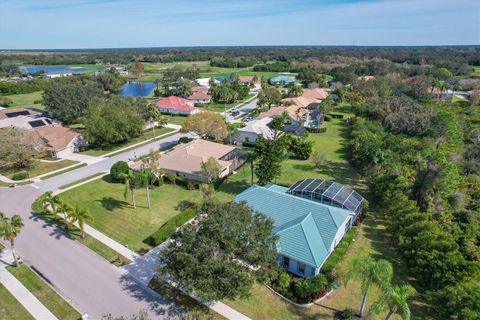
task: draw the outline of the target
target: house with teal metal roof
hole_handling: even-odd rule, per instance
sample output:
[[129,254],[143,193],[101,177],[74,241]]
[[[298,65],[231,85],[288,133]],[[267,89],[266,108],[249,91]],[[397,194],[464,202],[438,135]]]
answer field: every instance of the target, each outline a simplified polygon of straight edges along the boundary
[[302,277],[309,277],[317,275],[320,271],[323,264],[352,225],[356,214],[349,210],[289,193],[290,189],[272,184],[264,186],[253,185],[235,197],[236,202],[245,201],[255,212],[263,214],[271,218],[274,223],[273,232],[279,236],[279,241],[277,245],[278,252],[277,261],[290,272]]
[[269,79],[268,82],[273,85],[286,85],[295,83],[295,78],[292,76],[282,75],[280,76],[276,76]]

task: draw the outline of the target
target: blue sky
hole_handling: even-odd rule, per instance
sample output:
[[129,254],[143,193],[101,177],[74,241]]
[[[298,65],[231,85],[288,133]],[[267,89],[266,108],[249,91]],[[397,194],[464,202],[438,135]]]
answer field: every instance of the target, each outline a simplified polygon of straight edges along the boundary
[[252,0],[39,0],[0,0],[0,48],[18,49],[61,48],[100,48],[133,47],[255,45],[457,45],[480,44],[480,1],[475,0]]

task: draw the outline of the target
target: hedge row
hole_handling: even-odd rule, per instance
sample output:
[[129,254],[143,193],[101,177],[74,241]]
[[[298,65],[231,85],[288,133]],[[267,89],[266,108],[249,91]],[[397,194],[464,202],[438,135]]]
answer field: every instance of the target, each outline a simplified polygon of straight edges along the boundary
[[311,133],[324,133],[328,130],[327,129],[326,127],[322,127],[318,128],[307,128],[307,131]]
[[188,221],[196,216],[196,211],[191,208],[185,210],[178,215],[173,217],[164,224],[145,241],[152,246],[157,246],[165,241],[171,237],[178,227],[182,226],[184,224]]

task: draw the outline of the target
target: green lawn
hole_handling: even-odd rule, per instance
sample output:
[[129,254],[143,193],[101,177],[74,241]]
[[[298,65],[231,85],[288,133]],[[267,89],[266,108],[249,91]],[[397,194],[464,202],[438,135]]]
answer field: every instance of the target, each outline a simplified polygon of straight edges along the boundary
[[[31,169],[25,170],[29,173],[29,177],[32,178],[37,176],[43,174],[56,170],[58,170],[71,165],[78,163],[77,161],[69,160],[62,160],[58,161],[52,162],[47,162],[35,161]],[[9,170],[4,172],[3,170],[2,175],[12,178],[13,174],[18,171],[23,171],[21,170]]]
[[473,66],[473,71],[479,73],[480,73],[480,66]]
[[32,107],[38,109],[44,110],[45,107],[40,103],[35,103],[35,101],[43,100],[42,99],[43,90],[31,93],[25,94],[8,95],[4,97],[11,99],[13,103],[12,107],[17,108]]
[[[100,156],[114,151],[123,148],[131,146],[137,143],[139,143],[148,139],[154,138],[153,130],[150,129],[145,131],[142,135],[132,139],[126,143],[114,145],[107,145],[88,149],[80,153],[92,156]],[[175,130],[168,128],[159,128],[155,130],[156,136],[168,133]]]
[[140,252],[151,249],[150,245],[143,242],[154,232],[169,219],[181,212],[184,206],[197,200],[200,196],[198,190],[190,191],[176,185],[166,184],[151,190],[150,194],[152,207],[148,210],[146,199],[146,190],[142,188],[135,191],[137,209],[132,208],[130,195],[126,201],[124,195],[124,184],[108,182],[108,176],[102,178],[62,193],[60,197],[71,205],[78,204],[89,209],[94,218],[94,222],[90,224],[96,229],[117,241],[134,250]]
[[0,320],[27,320],[34,319],[28,312],[2,284],[0,284]]
[[246,101],[250,99],[255,95],[252,94],[248,94],[246,98],[244,100],[235,102],[236,103],[225,104],[215,103],[213,102],[203,105],[202,108],[209,111],[216,112],[223,112],[240,104],[242,104]]
[[165,115],[167,116],[165,116],[167,119],[167,123],[181,125],[186,121],[187,117],[185,116]]
[[72,320],[76,320],[80,318],[80,314],[68,303],[41,279],[27,266],[23,264],[19,267],[7,267],[8,271],[14,275],[27,289],[59,319]]

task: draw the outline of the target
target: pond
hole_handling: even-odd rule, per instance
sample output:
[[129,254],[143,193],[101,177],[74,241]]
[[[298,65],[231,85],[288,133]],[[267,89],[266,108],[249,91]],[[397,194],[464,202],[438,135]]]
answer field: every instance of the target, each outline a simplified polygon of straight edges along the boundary
[[153,92],[155,88],[155,83],[151,82],[130,82],[123,85],[121,90],[119,94],[121,96],[140,96],[144,97],[152,95]]
[[68,73],[66,72],[81,73],[87,71],[93,71],[98,69],[94,67],[87,67],[89,68],[81,67],[74,67],[55,65],[56,66],[40,65],[29,65],[27,66],[23,66],[19,67],[19,70],[28,72],[29,73],[43,72],[50,73],[54,72],[55,73]]

